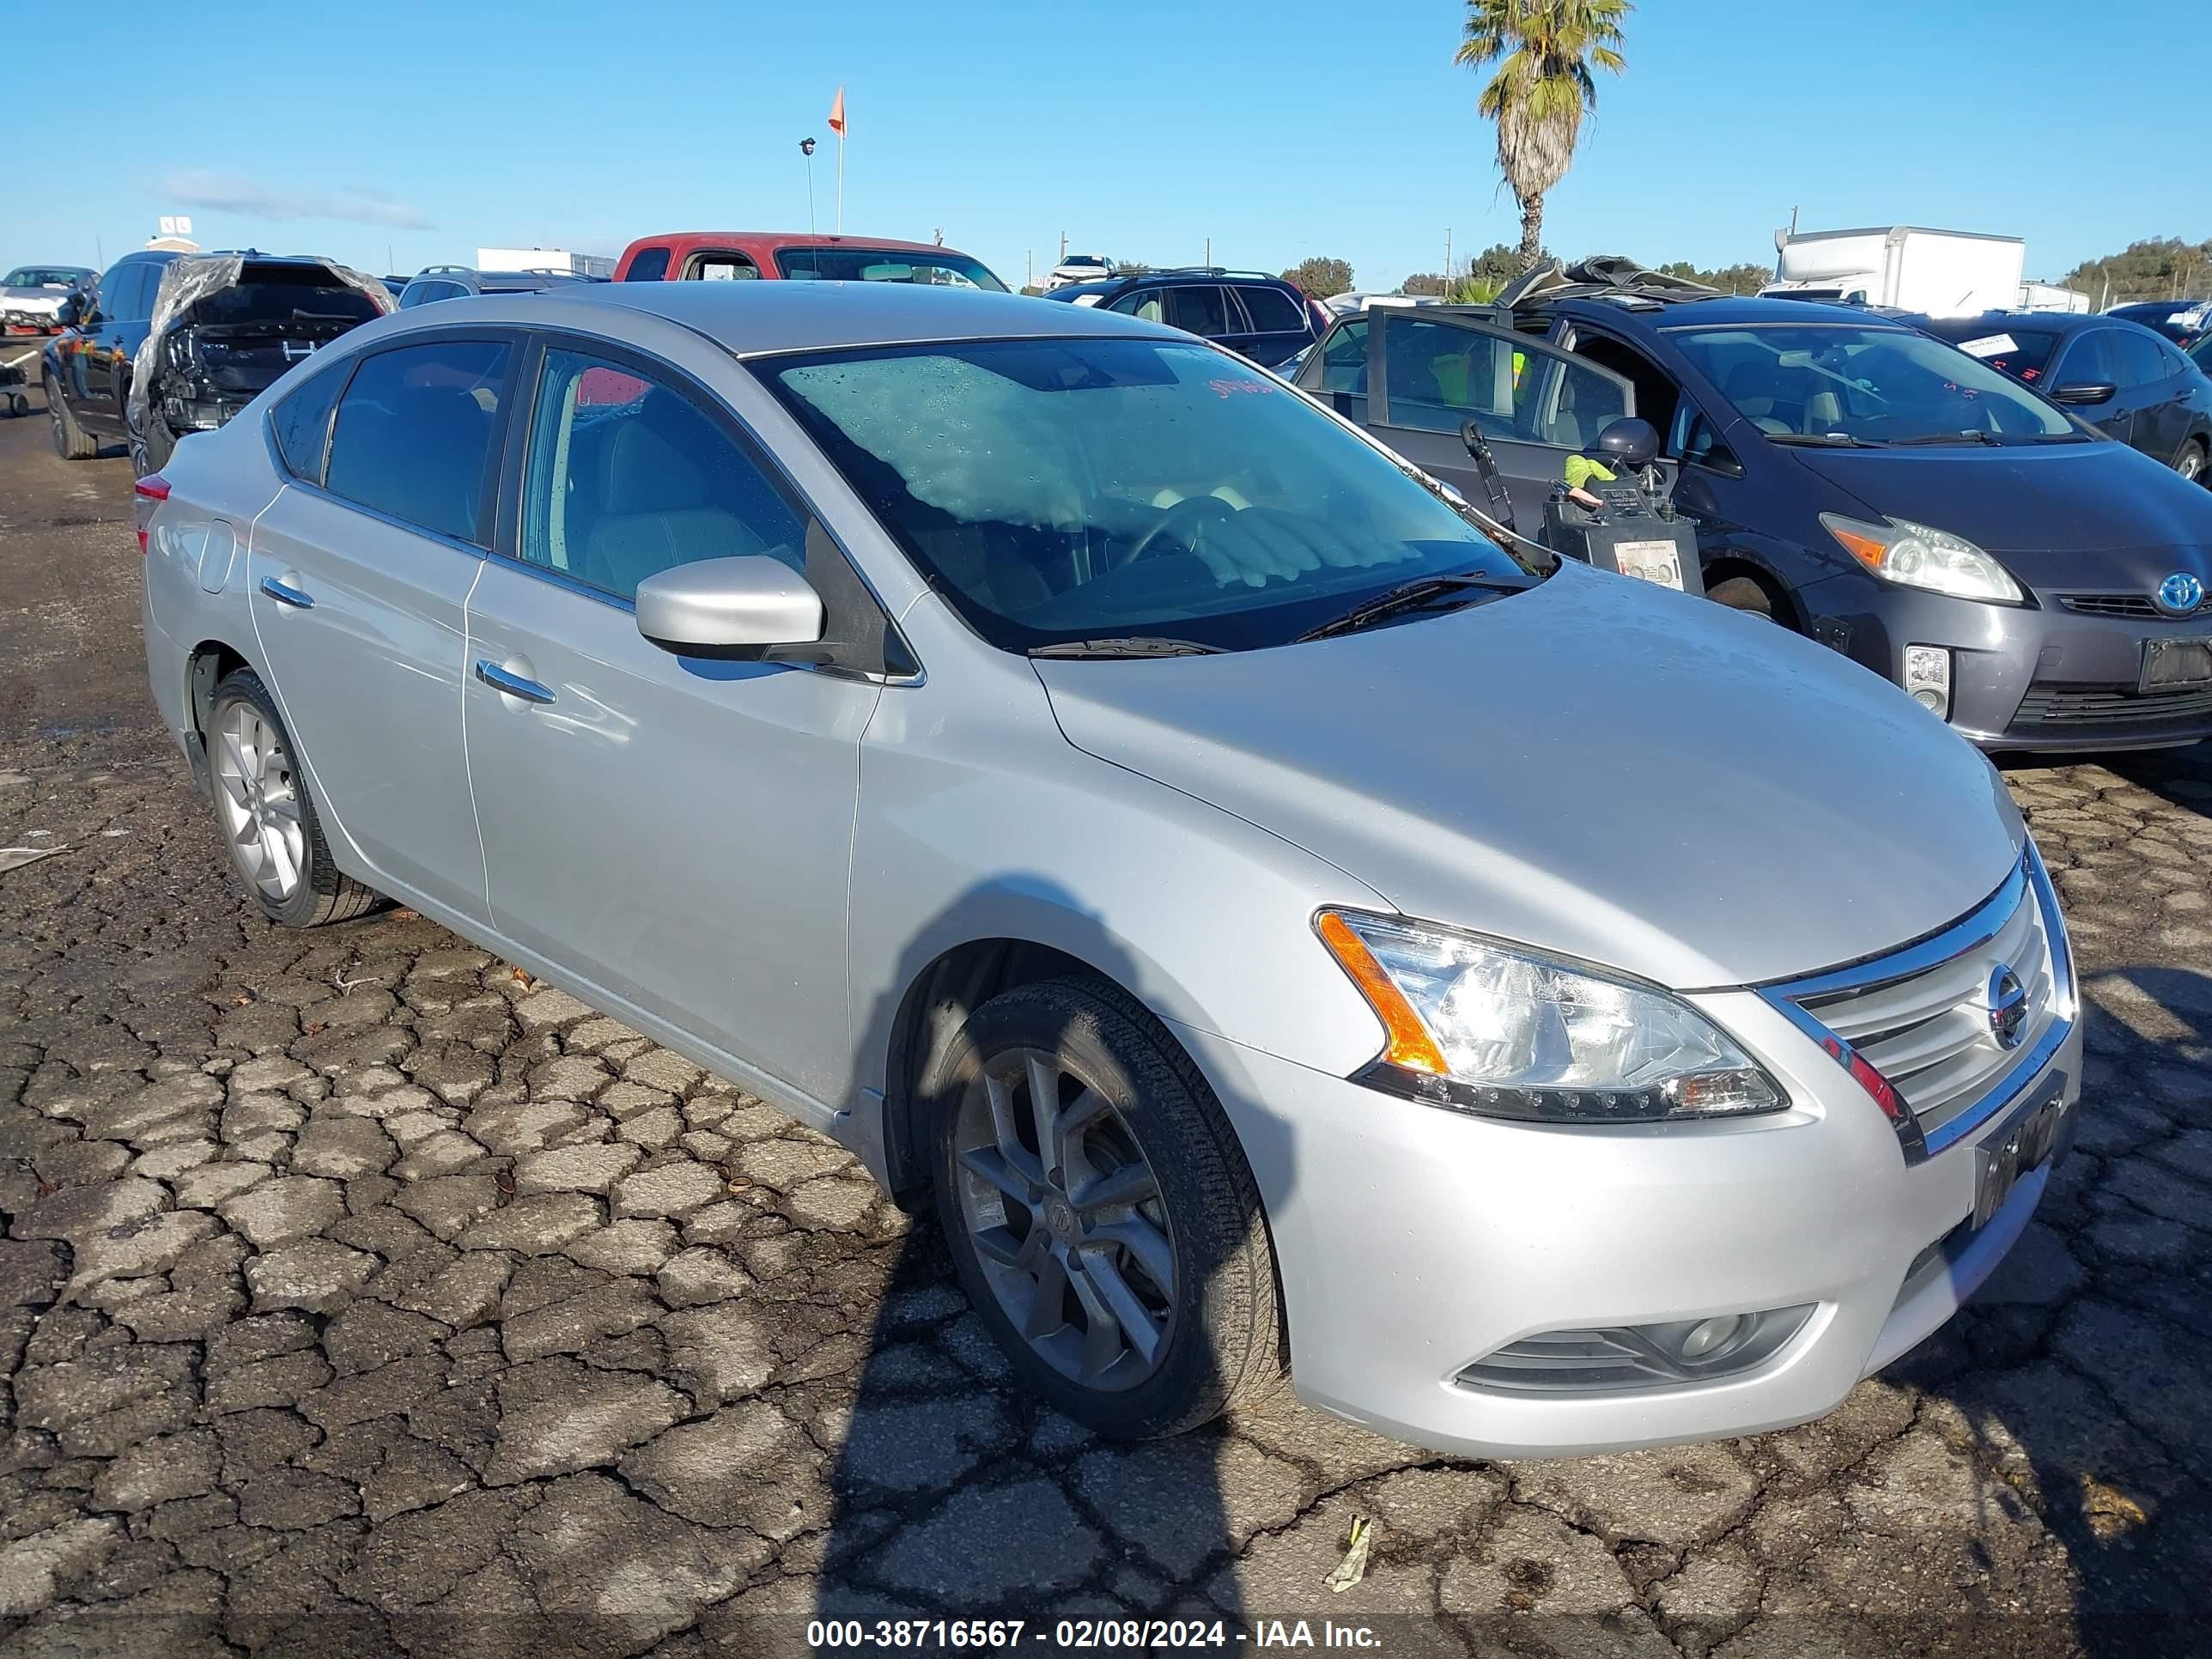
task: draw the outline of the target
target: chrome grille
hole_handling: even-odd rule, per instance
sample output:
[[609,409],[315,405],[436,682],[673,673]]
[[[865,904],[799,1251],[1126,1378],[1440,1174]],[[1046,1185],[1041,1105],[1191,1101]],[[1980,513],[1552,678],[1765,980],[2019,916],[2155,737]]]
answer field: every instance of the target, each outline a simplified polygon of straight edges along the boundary
[[[1768,994],[1842,1062],[1863,1058],[1893,1087],[1913,1121],[1898,1125],[1911,1158],[1938,1151],[2004,1102],[2007,1085],[2022,1067],[2045,1059],[2070,1018],[2069,970],[2055,897],[2032,850],[1996,895],[1960,922],[1928,940],[1852,968],[1770,988]],[[2008,969],[2024,991],[2025,1010],[2015,1042],[2001,1044],[1991,1016],[1991,986]]]

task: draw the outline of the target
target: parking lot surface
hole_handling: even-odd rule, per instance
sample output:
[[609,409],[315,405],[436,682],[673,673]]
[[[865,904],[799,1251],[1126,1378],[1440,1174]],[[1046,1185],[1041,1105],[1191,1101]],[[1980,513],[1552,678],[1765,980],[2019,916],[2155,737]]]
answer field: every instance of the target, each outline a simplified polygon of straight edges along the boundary
[[[143,687],[125,463],[57,460],[41,415],[0,424],[0,1656],[742,1653],[799,1651],[810,1620],[1024,1619],[1023,1651],[1108,1634],[1079,1621],[1156,1616],[1223,1624],[1221,1653],[1328,1620],[1397,1653],[2104,1654],[2203,1651],[2198,1601],[2212,1559],[2212,760],[2199,753],[2008,772],[2069,904],[2092,1009],[2081,1139],[2024,1243],[1972,1310],[1820,1424],[1756,1438],[1575,1462],[1501,1464],[1433,1456],[1279,1401],[1175,1443],[1108,1446],[1018,1395],[951,1280],[933,1230],[891,1207],[842,1151],[608,1018],[404,910],[307,935],[269,927],[230,882],[210,817],[155,727]],[[1331,1590],[1356,1516],[1371,1527],[1364,1577]]]

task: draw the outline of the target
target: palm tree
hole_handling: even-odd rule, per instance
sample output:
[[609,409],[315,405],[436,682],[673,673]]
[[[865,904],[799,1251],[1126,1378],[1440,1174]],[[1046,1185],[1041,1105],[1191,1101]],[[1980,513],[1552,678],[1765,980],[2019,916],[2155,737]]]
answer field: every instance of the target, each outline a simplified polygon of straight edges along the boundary
[[1544,197],[1565,175],[1571,161],[1583,117],[1595,104],[1593,66],[1620,75],[1625,69],[1620,23],[1633,8],[1628,0],[1467,0],[1467,16],[1455,61],[1472,69],[1497,62],[1498,67],[1479,98],[1478,111],[1496,124],[1498,166],[1522,210],[1521,261],[1523,270],[1534,268],[1540,252]]

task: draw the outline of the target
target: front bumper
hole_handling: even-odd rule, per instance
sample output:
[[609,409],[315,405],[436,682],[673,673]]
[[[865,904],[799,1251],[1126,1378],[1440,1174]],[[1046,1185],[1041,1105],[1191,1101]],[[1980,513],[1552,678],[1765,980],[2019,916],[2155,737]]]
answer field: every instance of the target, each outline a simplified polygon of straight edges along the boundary
[[[1222,1097],[1259,1180],[1283,1281],[1297,1393],[1312,1406],[1418,1444],[1472,1455],[1559,1456],[1743,1434],[1797,1425],[1832,1411],[1857,1382],[1922,1340],[1950,1317],[2018,1238],[2042,1193],[2051,1164],[2022,1176],[2002,1206],[1976,1231],[1977,1143],[2002,1129],[2005,1117],[1911,1168],[1887,1119],[1850,1076],[1757,993],[1731,991],[1692,998],[1785,1084],[1792,1110],[1737,1122],[1558,1129],[1470,1117],[1402,1100],[1184,1026],[1176,1030]],[[1503,1392],[1461,1383],[1462,1369],[1506,1345],[1551,1332],[1686,1321],[1807,1304],[1814,1310],[1783,1348],[1746,1371],[1714,1380],[1613,1392]],[[2027,1091],[2078,1094],[2082,1038],[2077,1021]]]
[[1952,652],[1951,726],[1985,750],[2110,751],[2178,746],[2212,738],[2212,690],[2137,695],[2144,641],[2158,637],[2203,637],[2212,634],[2212,605],[2187,619],[2097,617],[2066,609],[2055,593],[2038,592],[2034,607],[1987,605],[1903,588],[1849,571],[1808,586],[1802,592],[1816,637],[1899,684],[1906,645],[1941,645]]

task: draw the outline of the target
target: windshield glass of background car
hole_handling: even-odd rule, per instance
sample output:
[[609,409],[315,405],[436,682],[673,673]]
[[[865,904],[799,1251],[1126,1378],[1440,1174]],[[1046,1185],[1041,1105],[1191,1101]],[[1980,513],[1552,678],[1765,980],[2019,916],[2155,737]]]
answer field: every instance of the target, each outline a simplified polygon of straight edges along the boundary
[[781,358],[759,366],[764,377],[933,584],[987,640],[1009,650],[1109,635],[1167,635],[1234,649],[1282,643],[1362,598],[1414,578],[1480,568],[1517,585],[1534,580],[1439,495],[1270,376],[1209,347],[1136,338],[967,343]]
[[979,260],[943,250],[933,252],[837,247],[781,249],[775,254],[778,267],[784,278],[890,282],[973,289],[1004,293],[1006,288]]
[[1674,343],[1740,412],[1769,436],[1840,436],[1875,444],[1978,432],[2020,441],[2081,434],[2063,415],[1990,367],[1946,343],[1907,329],[1817,324],[1669,331]]

